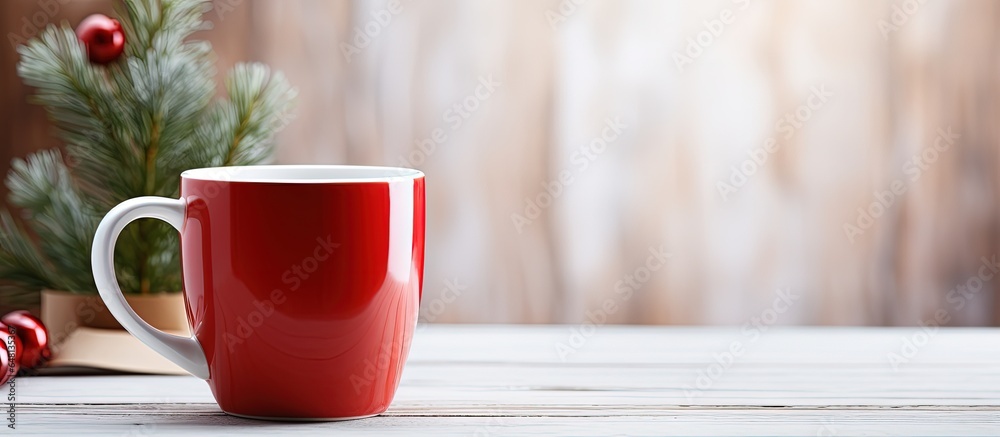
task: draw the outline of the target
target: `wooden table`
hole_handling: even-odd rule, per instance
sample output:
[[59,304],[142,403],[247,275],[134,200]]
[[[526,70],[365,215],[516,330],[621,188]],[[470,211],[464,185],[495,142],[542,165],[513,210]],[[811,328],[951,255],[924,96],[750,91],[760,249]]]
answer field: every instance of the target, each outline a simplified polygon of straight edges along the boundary
[[17,435],[68,434],[76,435],[215,434],[280,436],[290,433],[352,435],[682,435],[742,434],[753,435],[1000,435],[1000,329],[869,328],[711,328],[585,326],[422,326],[418,332],[401,386],[389,411],[380,417],[344,422],[302,424],[265,422],[225,416],[215,404],[205,383],[192,377],[138,376],[25,377],[18,380]]

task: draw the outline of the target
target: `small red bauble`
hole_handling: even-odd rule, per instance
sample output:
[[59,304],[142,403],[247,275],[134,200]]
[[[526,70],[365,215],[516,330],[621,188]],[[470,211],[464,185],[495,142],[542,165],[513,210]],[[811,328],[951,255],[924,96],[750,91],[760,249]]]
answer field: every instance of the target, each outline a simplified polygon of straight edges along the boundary
[[0,324],[15,328],[16,337],[24,347],[19,350],[18,364],[22,367],[28,369],[39,367],[51,358],[50,338],[46,328],[39,319],[27,311],[22,310],[9,313],[0,318]]
[[91,62],[102,64],[107,64],[117,59],[124,50],[125,36],[120,23],[116,20],[101,14],[93,14],[82,20],[76,29],[77,36],[84,44]]
[[17,374],[20,369],[19,359],[23,351],[21,343],[16,334],[10,334],[6,325],[0,323],[0,341],[3,345],[0,355],[0,384],[5,384]]

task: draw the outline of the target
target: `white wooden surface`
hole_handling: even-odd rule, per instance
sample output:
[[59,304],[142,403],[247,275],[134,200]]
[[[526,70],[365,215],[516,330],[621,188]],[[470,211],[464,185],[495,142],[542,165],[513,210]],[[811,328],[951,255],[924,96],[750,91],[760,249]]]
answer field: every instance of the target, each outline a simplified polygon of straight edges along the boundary
[[[941,329],[929,334],[919,328],[771,328],[757,338],[738,328],[599,327],[583,343],[570,341],[575,326],[433,326],[419,329],[401,386],[390,410],[380,417],[347,422],[304,424],[262,422],[226,416],[217,408],[205,383],[192,377],[141,376],[27,377],[17,380],[17,435],[215,435],[284,435],[290,433],[352,435],[716,435],[1000,435],[1000,329]],[[701,390],[697,389],[699,372],[708,372],[717,355],[737,343],[745,352]],[[580,345],[563,360],[556,347]],[[906,360],[893,367],[890,353]],[[906,343],[923,345],[907,350]]]

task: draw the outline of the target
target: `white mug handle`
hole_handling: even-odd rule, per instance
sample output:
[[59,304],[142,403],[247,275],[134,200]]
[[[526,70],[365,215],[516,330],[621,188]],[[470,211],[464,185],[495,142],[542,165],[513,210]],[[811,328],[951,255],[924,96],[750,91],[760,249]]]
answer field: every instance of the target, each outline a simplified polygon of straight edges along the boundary
[[126,200],[108,212],[99,225],[96,232],[92,252],[92,267],[95,280],[100,295],[110,312],[126,330],[155,351],[197,377],[204,379],[209,379],[209,368],[201,345],[193,334],[189,337],[183,337],[162,332],[141,319],[127,303],[116,279],[114,265],[114,251],[117,238],[126,225],[139,218],[155,218],[165,221],[180,231],[184,220],[186,205],[184,199],[172,199],[160,197],[147,196]]

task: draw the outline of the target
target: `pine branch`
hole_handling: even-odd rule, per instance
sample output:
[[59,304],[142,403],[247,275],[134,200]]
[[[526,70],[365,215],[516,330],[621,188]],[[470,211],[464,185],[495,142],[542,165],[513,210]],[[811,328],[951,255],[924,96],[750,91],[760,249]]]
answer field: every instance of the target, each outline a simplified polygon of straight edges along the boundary
[[[68,143],[67,150],[76,162],[81,181],[93,197],[109,207],[134,194],[142,181],[142,173],[137,170],[138,163],[134,147],[124,136],[129,129],[124,113],[117,104],[115,84],[109,79],[107,71],[90,63],[74,32],[65,23],[60,27],[50,26],[37,38],[20,47],[21,60],[17,71],[27,84],[37,89],[32,101],[45,107],[59,137]],[[117,170],[108,172],[109,167]]]
[[120,15],[128,18],[121,23],[128,43],[126,47],[126,56],[133,58],[143,58],[147,51],[157,45],[164,46],[177,45],[196,31],[208,29],[202,18],[203,14],[209,10],[211,5],[208,0],[125,0]]
[[84,200],[76,188],[59,152],[52,150],[37,152],[26,160],[15,159],[7,179],[11,203],[23,208],[28,223],[38,238],[40,248],[50,263],[60,274],[49,284],[60,289],[83,291],[96,290],[92,276],[90,258],[74,254],[90,254],[92,239],[98,223],[98,215]]
[[[149,129],[139,141],[149,145],[146,149],[146,162],[147,168],[146,195],[176,196],[179,180],[177,174],[186,169],[204,166],[204,162],[195,159],[200,153],[192,135],[202,123],[214,93],[214,68],[210,55],[210,47],[206,44],[186,44],[166,53],[152,52],[147,59],[130,59],[128,65],[128,77],[135,85],[129,89],[141,90],[128,97],[137,117],[143,117],[139,122]],[[156,175],[170,175],[170,177],[160,177]]]
[[[204,27],[201,16],[206,9],[206,2],[199,0],[133,0],[125,3],[130,18],[123,23],[127,37],[131,33],[137,42],[128,46],[131,54],[123,66],[122,74],[114,76],[120,91],[119,101],[131,115],[132,132],[138,134],[130,140],[141,150],[139,160],[143,163],[144,175],[142,195],[176,195],[178,179],[174,174],[177,169],[170,166],[177,158],[189,156],[192,152],[193,144],[189,134],[195,130],[210,102],[214,91],[213,77],[215,73],[210,45],[203,42],[184,42],[183,38]],[[169,153],[161,160],[160,153]],[[172,175],[166,178],[158,175]]]
[[[131,55],[123,66],[122,74],[115,76],[118,81],[119,100],[132,115],[133,133],[138,134],[130,140],[140,148],[144,177],[141,195],[176,196],[179,182],[177,174],[187,168],[177,168],[175,164],[188,165],[186,160],[177,158],[190,155],[194,144],[189,135],[197,126],[212,97],[214,69],[208,43],[186,43],[182,40],[191,33],[203,27],[201,16],[205,10],[205,2],[191,0],[157,1],[126,1],[130,19],[125,21],[126,39],[131,34],[136,43],[129,46]],[[179,287],[179,273],[173,264],[162,265],[175,259],[176,248],[153,247],[160,241],[175,241],[173,230],[161,223],[145,220],[132,225],[134,275],[139,292],[148,293],[162,286]],[[156,256],[163,250],[167,250],[167,256]]]
[[216,158],[212,161],[212,166],[249,165],[265,162],[272,153],[274,132],[282,128],[289,121],[289,110],[296,93],[281,73],[272,74],[266,66],[259,64],[237,64],[226,79],[226,87],[229,97],[216,106],[211,116],[211,121],[203,124],[204,128],[197,136],[200,147],[211,151],[214,147]]
[[0,295],[6,300],[19,301],[44,288],[51,287],[56,283],[53,270],[43,258],[24,231],[7,211],[0,211],[0,279]]

